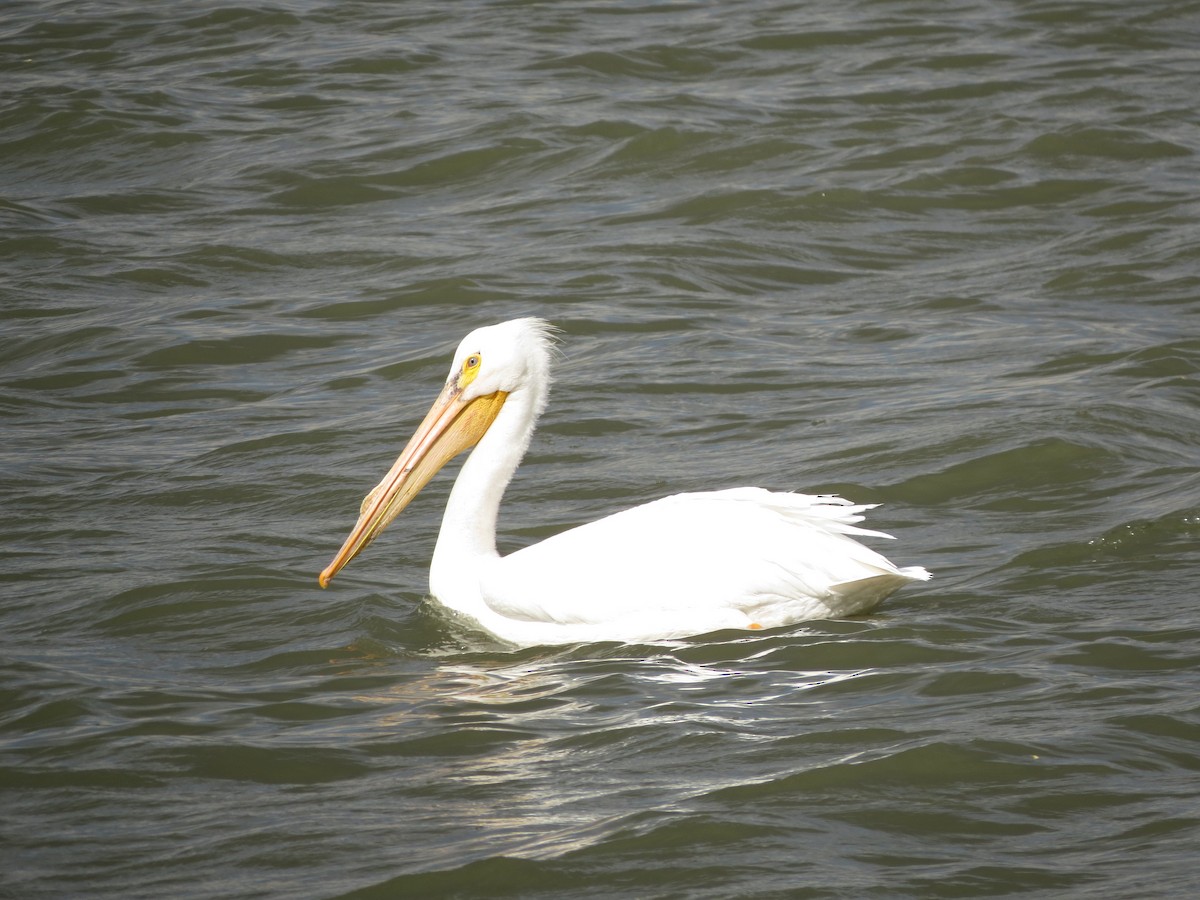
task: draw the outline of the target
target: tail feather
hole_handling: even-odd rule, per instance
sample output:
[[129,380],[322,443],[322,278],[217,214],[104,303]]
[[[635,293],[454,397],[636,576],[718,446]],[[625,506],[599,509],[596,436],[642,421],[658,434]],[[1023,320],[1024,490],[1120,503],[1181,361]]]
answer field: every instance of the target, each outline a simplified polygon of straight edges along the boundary
[[893,573],[885,573],[832,585],[830,590],[835,599],[836,615],[850,615],[869,611],[909,581],[916,580],[928,580],[932,575],[922,567],[915,566],[902,568]]

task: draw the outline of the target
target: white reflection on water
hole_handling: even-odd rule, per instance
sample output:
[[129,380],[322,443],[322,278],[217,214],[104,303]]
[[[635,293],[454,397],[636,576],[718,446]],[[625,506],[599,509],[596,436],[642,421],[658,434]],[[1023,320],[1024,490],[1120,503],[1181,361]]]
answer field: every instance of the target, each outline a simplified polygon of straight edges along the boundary
[[[424,850],[427,865],[456,865],[477,856],[553,857],[592,845],[620,831],[642,828],[665,813],[685,809],[717,790],[775,779],[798,765],[792,754],[772,757],[771,744],[792,735],[780,720],[806,703],[804,693],[862,676],[862,671],[790,671],[724,663],[696,663],[662,652],[652,657],[550,658],[501,663],[455,660],[378,692],[355,694],[355,701],[377,707],[379,712],[360,721],[356,740],[368,744],[383,738],[393,752],[418,759],[427,807],[418,813],[428,834],[455,831],[453,840]],[[463,822],[477,822],[479,836],[463,832]],[[662,765],[668,751],[675,764]]]

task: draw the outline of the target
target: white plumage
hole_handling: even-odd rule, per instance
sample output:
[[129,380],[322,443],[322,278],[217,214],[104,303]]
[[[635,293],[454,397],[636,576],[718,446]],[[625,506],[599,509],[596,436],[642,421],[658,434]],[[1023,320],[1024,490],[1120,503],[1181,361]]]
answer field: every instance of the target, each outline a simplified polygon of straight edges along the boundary
[[445,389],[387,476],[364,500],[358,523],[320,580],[323,586],[386,526],[449,458],[477,442],[451,492],[431,566],[430,593],[446,606],[472,618],[501,639],[523,646],[605,640],[636,642],[675,638],[725,629],[772,628],[810,619],[846,616],[867,611],[906,582],[931,577],[922,567],[899,568],[850,536],[890,536],[857,527],[866,508],[836,497],[773,492],[751,487],[671,496],[567,531],[501,558],[495,549],[496,520],[502,494],[524,454],[548,395],[552,329],[540,319],[520,319],[472,331],[460,344]]

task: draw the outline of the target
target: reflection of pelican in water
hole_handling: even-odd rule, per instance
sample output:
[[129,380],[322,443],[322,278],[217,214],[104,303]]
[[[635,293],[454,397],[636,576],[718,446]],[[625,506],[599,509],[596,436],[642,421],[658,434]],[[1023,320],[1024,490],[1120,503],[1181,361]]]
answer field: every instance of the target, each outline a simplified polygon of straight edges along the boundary
[[548,396],[551,329],[542,319],[525,318],[475,330],[461,342],[444,389],[388,474],[364,499],[357,524],[319,580],[323,587],[392,521],[450,458],[473,446],[449,497],[430,572],[430,591],[443,605],[471,617],[501,639],[524,646],[601,640],[650,641],[727,629],[771,628],[809,619],[842,616],[867,611],[906,582],[930,578],[922,567],[899,568],[848,535],[889,536],[856,527],[867,507],[836,497],[771,492],[757,488],[678,494],[577,527],[501,558],[495,547],[496,524],[500,499],[527,448]]

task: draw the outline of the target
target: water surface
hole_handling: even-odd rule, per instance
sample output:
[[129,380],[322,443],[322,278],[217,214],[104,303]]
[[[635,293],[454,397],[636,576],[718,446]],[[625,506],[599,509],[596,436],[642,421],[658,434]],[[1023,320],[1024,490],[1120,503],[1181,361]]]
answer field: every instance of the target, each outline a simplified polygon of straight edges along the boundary
[[[0,25],[0,229],[3,600],[0,610],[0,779],[4,798],[0,894],[16,897],[1114,897],[1191,896],[1200,886],[1197,539],[1200,535],[1198,11],[1185,3],[1023,2],[608,3],[125,3],[10,2]],[[314,580],[437,390],[459,337],[480,324],[533,313],[565,330],[552,405],[501,511],[505,550],[668,492],[752,484],[880,502],[869,523],[898,537],[880,550],[936,574],[862,618],[649,646],[603,644],[511,651],[425,601],[426,571],[451,475],[444,476],[325,593]]]

